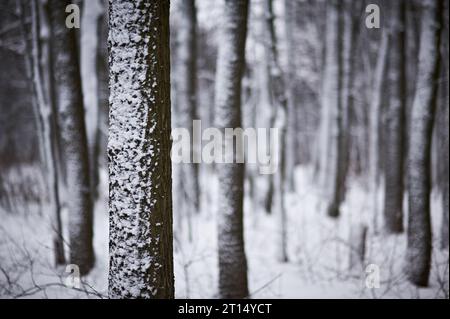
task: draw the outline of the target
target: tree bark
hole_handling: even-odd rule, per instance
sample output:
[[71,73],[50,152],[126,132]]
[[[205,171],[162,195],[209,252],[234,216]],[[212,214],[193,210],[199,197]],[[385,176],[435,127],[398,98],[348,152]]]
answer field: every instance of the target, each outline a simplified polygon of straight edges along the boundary
[[[244,163],[217,164],[217,170],[219,182],[218,211],[218,247],[219,269],[219,294],[221,298],[243,298],[248,296],[247,265],[244,246],[243,207],[244,181]],[[224,6],[223,19],[220,31],[221,35],[218,54],[215,95],[216,126],[224,132],[225,128],[241,128],[241,83],[245,65],[245,48],[247,28],[247,21],[249,0],[226,0]],[[237,154],[230,154],[222,153],[226,156],[235,158]],[[231,140],[225,140],[225,144],[234,142]],[[243,150],[236,149],[236,153]]]
[[53,65],[56,94],[59,116],[59,125],[63,144],[64,157],[66,161],[67,177],[67,184],[69,196],[69,226],[70,262],[79,266],[80,274],[86,274],[93,267],[95,258],[93,248],[93,222],[92,201],[90,191],[90,183],[88,154],[81,86],[80,71],[74,29],[67,28],[65,24],[66,15],[65,8],[71,2],[58,0],[49,0],[50,19],[53,39],[52,48]]
[[427,286],[430,272],[432,242],[430,208],[431,174],[430,162],[431,158],[431,142],[434,114],[436,106],[440,58],[440,30],[442,26],[442,14],[443,0],[427,0],[422,3],[423,7],[421,38],[419,57],[419,66],[416,93],[412,110],[408,168],[409,214],[407,248],[407,272],[409,280],[417,286]]
[[114,298],[174,298],[172,209],[172,188],[170,150],[171,144],[170,136],[171,124],[170,93],[169,2],[147,0],[139,2],[132,0],[110,0],[109,33],[110,61],[110,123],[108,149],[109,169],[110,259],[109,282],[109,297]]
[[391,40],[391,44],[389,52],[389,66],[388,77],[389,99],[386,117],[386,140],[384,160],[385,166],[385,191],[384,210],[385,228],[388,233],[399,233],[403,232],[403,204],[404,182],[405,136],[404,132],[405,128],[406,92],[406,72],[405,63],[406,59],[405,48],[405,18],[406,12],[404,0],[392,1],[390,26]]

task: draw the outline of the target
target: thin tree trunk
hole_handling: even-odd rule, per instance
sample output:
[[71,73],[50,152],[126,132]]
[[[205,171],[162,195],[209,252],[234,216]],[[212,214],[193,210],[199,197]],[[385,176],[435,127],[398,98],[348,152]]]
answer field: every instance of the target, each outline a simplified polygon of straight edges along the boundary
[[291,0],[284,0],[285,20],[286,56],[287,63],[286,76],[286,86],[287,112],[286,135],[285,159],[286,167],[286,189],[291,192],[295,190],[295,169],[296,153],[307,151],[296,149],[296,137],[297,131],[296,129],[295,90],[295,65],[294,61],[295,55],[294,37],[295,21],[295,16],[296,2]]
[[385,228],[388,233],[399,233],[403,232],[403,204],[404,182],[405,136],[404,132],[405,128],[406,92],[406,76],[405,63],[406,59],[405,48],[405,4],[404,0],[392,1],[390,29],[391,35],[391,44],[389,52],[389,68],[388,77],[389,99],[386,122],[386,140],[384,161],[385,165],[385,191],[384,210]]
[[40,40],[40,22],[39,9],[37,0],[32,0],[31,5],[31,19],[32,23],[31,28],[32,39],[31,54],[31,60],[34,89],[39,110],[42,125],[46,174],[45,175],[47,190],[50,203],[50,212],[51,224],[53,235],[53,247],[55,256],[55,265],[61,265],[65,263],[63,232],[60,212],[61,208],[59,197],[59,191],[58,174],[56,166],[56,156],[55,145],[53,142],[53,125],[50,86],[49,80],[44,75],[44,71],[41,64],[42,60]]
[[97,190],[99,177],[98,174],[99,122],[99,101],[97,96],[98,92],[97,54],[99,43],[99,21],[101,17],[101,5],[100,0],[90,0],[84,2],[81,23],[81,42],[80,61],[82,82],[83,98],[83,102],[85,110],[85,118],[89,155],[89,162],[92,194],[94,199],[99,195]]
[[321,184],[324,189],[324,195],[327,205],[327,214],[331,217],[335,217],[339,216],[339,208],[335,201],[337,192],[339,150],[339,139],[341,122],[341,76],[339,35],[340,25],[339,13],[340,11],[340,3],[336,0],[332,0],[327,3],[326,17],[327,21],[326,26],[326,45],[325,66],[322,96],[321,127],[320,136],[321,160],[320,164],[321,176]]
[[430,208],[431,176],[430,162],[431,158],[431,143],[434,114],[436,107],[440,57],[440,31],[442,20],[443,0],[428,0],[423,2],[423,8],[419,64],[416,92],[412,110],[408,168],[409,211],[407,257],[407,272],[409,280],[417,286],[427,286],[430,272],[432,242]]
[[279,128],[280,138],[280,143],[276,150],[279,154],[279,161],[278,170],[273,176],[274,197],[276,210],[280,225],[279,232],[280,243],[278,251],[279,255],[278,258],[280,262],[288,262],[287,249],[287,215],[285,202],[286,176],[287,134],[286,134],[288,105],[282,71],[279,62],[278,56],[277,41],[274,23],[274,17],[273,4],[272,0],[265,0],[266,27],[269,37],[266,47],[266,59],[268,59],[269,77],[270,90],[272,109],[272,127]]
[[[244,163],[236,163],[236,154],[230,154],[222,153],[229,158],[233,158],[235,163],[217,164],[217,170],[219,182],[218,211],[218,247],[219,269],[219,294],[221,298],[243,298],[248,296],[247,269],[247,264],[244,245],[243,208],[244,180]],[[241,128],[241,82],[245,66],[245,48],[247,29],[247,21],[249,0],[225,0],[221,31],[221,38],[219,45],[216,80],[215,115],[216,126],[224,132],[225,128]],[[224,144],[233,143],[233,139],[227,139]],[[235,153],[243,151],[237,148]]]
[[174,298],[172,210],[172,192],[170,146],[171,114],[170,103],[169,2],[148,0],[137,3],[133,0],[110,0],[109,32],[110,62],[110,123],[108,149],[109,167],[110,260],[109,281],[109,297],[114,298]]
[[[180,15],[178,35],[178,50],[177,54],[179,63],[177,69],[177,115],[179,124],[191,132],[193,127],[193,120],[198,119],[197,110],[197,100],[196,95],[197,77],[196,68],[197,57],[196,53],[197,31],[196,13],[195,0],[184,0],[179,3],[180,7]],[[180,194],[184,194],[183,205],[187,214],[186,218],[190,218],[193,212],[199,212],[200,206],[199,171],[199,164],[194,162],[194,155],[198,150],[199,145],[195,145],[193,140],[191,146],[191,163],[180,163],[180,172],[181,174],[180,179],[182,188]]]
[[85,126],[79,63],[74,29],[67,28],[65,24],[66,15],[64,10],[71,1],[50,0],[49,4],[51,28],[53,37],[52,48],[52,59],[55,83],[56,101],[58,105],[59,123],[63,145],[64,158],[66,162],[67,178],[69,217],[70,262],[79,266],[81,275],[88,273],[94,264],[95,258],[93,248],[93,216],[92,201],[90,191],[90,175],[88,157],[88,151]]
[[380,139],[381,105],[382,105],[383,85],[385,77],[387,62],[388,47],[389,37],[387,32],[383,32],[380,46],[379,48],[372,89],[372,94],[370,106],[369,133],[369,179],[371,196],[371,205],[373,220],[372,225],[375,232],[378,230],[378,193],[380,178],[380,173],[379,169],[380,165],[380,151],[379,147]]

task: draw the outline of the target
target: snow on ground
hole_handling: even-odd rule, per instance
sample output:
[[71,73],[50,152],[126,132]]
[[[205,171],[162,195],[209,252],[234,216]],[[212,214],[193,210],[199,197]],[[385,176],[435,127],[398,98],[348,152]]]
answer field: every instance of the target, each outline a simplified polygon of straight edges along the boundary
[[[362,222],[370,225],[372,219],[369,215],[369,199],[360,181],[353,181],[342,209],[342,216],[335,221],[324,215],[319,191],[312,182],[313,178],[309,169],[299,168],[296,175],[296,193],[287,195],[288,223],[289,262],[284,264],[275,261],[278,242],[278,216],[265,214],[259,206],[247,200],[245,204],[245,232],[250,298],[448,298],[449,273],[448,268],[449,252],[433,249],[433,263],[430,288],[418,289],[407,283],[403,270],[403,265],[406,242],[406,235],[394,236],[374,235],[369,231],[367,243],[366,264],[375,264],[380,270],[380,288],[366,288],[367,273],[363,267],[349,273],[348,266],[350,248],[349,237],[351,225],[357,225]],[[95,238],[96,266],[90,274],[82,279],[82,288],[76,290],[65,287],[65,282],[68,275],[63,267],[56,269],[52,266],[51,235],[46,218],[35,211],[23,213],[19,215],[0,211],[0,297],[43,298],[98,298],[107,296],[108,246],[107,185],[107,174],[102,172],[102,196],[96,205],[95,218]],[[210,174],[202,174],[202,186],[206,192],[202,199],[202,212],[193,216],[193,239],[190,243],[186,235],[187,222],[175,214],[174,246],[176,298],[217,298],[217,267],[215,211],[214,206],[217,182]],[[441,212],[438,195],[433,194],[432,214],[434,231],[437,235]],[[257,189],[258,193],[262,194],[263,189]],[[438,247],[437,238],[434,246]],[[64,210],[63,219],[67,217]]]

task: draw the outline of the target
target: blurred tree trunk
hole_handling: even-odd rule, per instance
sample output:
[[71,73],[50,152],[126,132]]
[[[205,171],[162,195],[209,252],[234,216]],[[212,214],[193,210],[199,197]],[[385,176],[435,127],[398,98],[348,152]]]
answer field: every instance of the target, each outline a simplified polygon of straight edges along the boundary
[[380,136],[381,110],[383,91],[383,84],[385,80],[385,76],[387,65],[387,57],[388,53],[389,37],[387,32],[383,32],[377,58],[372,88],[372,93],[370,105],[369,134],[369,180],[372,199],[371,207],[373,216],[373,221],[372,225],[375,232],[378,230],[378,194],[380,179],[380,148],[379,150]]
[[[195,0],[184,0],[179,2],[180,17],[177,35],[177,49],[178,63],[176,72],[177,88],[177,112],[175,116],[178,123],[178,127],[186,128],[192,135],[193,129],[193,120],[198,119],[197,108],[197,95],[196,91],[197,85],[197,56],[196,52],[197,40],[197,29]],[[189,240],[192,240],[192,213],[199,213],[200,205],[199,170],[200,165],[195,158],[199,155],[199,145],[196,145],[193,138],[190,145],[191,149],[190,157],[192,162],[178,164],[179,167],[178,172],[179,175],[178,192],[181,196],[179,208],[184,212],[180,215],[187,219],[188,225]]]
[[296,152],[304,152],[307,150],[297,149],[296,146],[296,134],[298,133],[296,127],[296,116],[295,85],[295,55],[296,53],[294,44],[295,16],[296,2],[291,0],[284,0],[285,19],[284,22],[285,26],[286,54],[286,72],[285,76],[286,80],[286,89],[287,111],[286,134],[285,160],[286,182],[287,190],[292,192],[295,188],[295,172]]
[[[274,191],[275,210],[280,222],[279,234],[280,242],[278,251],[279,255],[278,258],[280,262],[288,262],[287,249],[287,215],[285,202],[286,178],[286,156],[288,156],[286,127],[288,107],[288,102],[286,96],[286,89],[283,78],[283,74],[279,63],[276,32],[274,22],[275,17],[273,9],[273,0],[265,0],[265,14],[266,28],[268,36],[268,41],[266,41],[266,55],[268,70],[271,107],[272,107],[272,119],[271,127],[279,129],[280,143],[273,148],[279,155],[278,170],[272,175]],[[293,171],[288,174],[293,175]]]
[[423,9],[418,73],[415,97],[412,110],[409,152],[408,171],[409,211],[407,257],[407,270],[409,281],[418,286],[427,286],[430,272],[432,242],[430,208],[431,176],[431,140],[434,114],[436,106],[440,58],[440,31],[442,20],[443,0],[428,0],[423,2]]
[[81,275],[88,273],[94,264],[95,258],[93,248],[93,208],[90,190],[90,176],[83,103],[80,72],[74,29],[67,28],[65,24],[66,17],[65,8],[71,1],[49,0],[50,19],[52,32],[52,57],[55,85],[56,101],[58,106],[59,122],[66,164],[69,214],[70,262],[79,266]]
[[170,70],[169,23],[169,2],[146,0],[138,4],[133,0],[109,0],[110,92],[110,123],[108,149],[109,171],[110,258],[109,281],[109,297],[114,298],[174,298],[172,209],[172,188],[170,150],[171,146]]
[[[42,124],[42,145],[44,157],[45,175],[45,180],[48,198],[50,202],[50,214],[53,242],[55,265],[60,265],[65,264],[64,243],[61,216],[61,208],[59,194],[59,188],[58,171],[56,167],[56,153],[54,139],[54,134],[51,86],[50,79],[46,74],[49,74],[49,54],[48,50],[42,50],[42,43],[48,40],[41,38],[42,24],[39,6],[36,0],[32,0],[30,4],[31,18],[31,47],[26,50],[31,50],[30,61],[33,86],[35,97],[39,110],[40,123]],[[21,9],[19,14],[23,15],[24,4],[19,4]]]
[[399,233],[403,232],[403,204],[404,182],[405,139],[406,85],[406,67],[405,63],[406,59],[405,48],[405,18],[406,12],[404,0],[391,1],[390,33],[391,41],[389,53],[389,64],[388,79],[389,99],[386,117],[386,138],[384,159],[385,167],[385,189],[384,210],[385,228],[388,233]]
[[91,184],[91,193],[94,199],[98,197],[98,181],[99,177],[98,173],[99,165],[98,152],[99,144],[99,108],[98,89],[99,83],[97,69],[97,52],[100,44],[99,37],[99,21],[101,18],[101,12],[102,8],[100,0],[90,0],[84,2],[81,23],[81,42],[80,59],[83,95],[83,101],[85,112],[85,118],[89,155],[89,161]]
[[[243,163],[236,163],[236,154],[228,154],[224,152],[225,158],[234,159],[233,163],[217,164],[217,170],[219,182],[218,211],[218,246],[219,268],[219,293],[221,298],[243,298],[248,296],[247,265],[244,243],[243,211],[244,173],[245,168]],[[224,135],[225,128],[241,128],[241,83],[245,66],[245,47],[247,31],[247,23],[249,0],[226,0],[224,7],[217,63],[215,107],[216,113],[215,117],[216,125]],[[242,153],[241,145],[237,142],[236,153]],[[225,140],[225,144],[233,143],[233,138]]]
[[342,105],[341,92],[341,61],[340,56],[341,48],[339,39],[340,29],[340,2],[336,0],[327,1],[326,16],[326,40],[325,68],[323,78],[322,101],[322,107],[320,121],[320,156],[321,184],[324,189],[324,195],[327,206],[327,214],[331,217],[339,217],[339,206],[335,201],[337,192],[338,168],[338,161],[340,157],[339,139],[341,128]]
[[440,169],[438,170],[440,178],[440,188],[442,195],[442,213],[440,241],[441,249],[448,250],[449,244],[449,84],[448,86],[449,73],[449,2],[445,1],[443,6],[444,6],[443,26],[441,32],[441,61],[443,66],[441,75],[442,79],[448,79],[446,80],[440,81],[440,88],[442,97],[441,106],[441,112],[437,114],[437,119],[440,124],[438,128],[438,146],[438,161]]
[[350,112],[353,107],[353,103],[356,53],[356,46],[358,38],[358,34],[359,26],[358,21],[361,14],[361,2],[356,2],[352,0],[345,0],[342,5],[343,6],[342,23],[342,54],[341,58],[342,72],[341,78],[342,82],[341,89],[341,108],[338,117],[338,136],[337,140],[338,146],[338,151],[336,177],[336,186],[334,190],[333,201],[332,205],[339,213],[340,204],[344,201],[347,187],[347,176],[349,168],[349,161],[350,155],[349,151],[350,139],[350,125],[349,116]]

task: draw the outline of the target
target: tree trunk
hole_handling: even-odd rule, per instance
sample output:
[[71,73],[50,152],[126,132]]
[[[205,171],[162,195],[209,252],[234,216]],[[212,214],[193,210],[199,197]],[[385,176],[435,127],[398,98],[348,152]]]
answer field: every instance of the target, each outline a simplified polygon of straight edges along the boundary
[[338,171],[339,149],[339,139],[341,122],[341,78],[339,33],[340,27],[340,21],[339,17],[340,7],[339,1],[335,0],[327,1],[326,24],[326,45],[325,66],[323,82],[321,119],[320,137],[321,135],[320,146],[321,150],[320,154],[321,158],[320,166],[321,174],[321,184],[324,189],[324,195],[327,205],[327,214],[331,217],[339,217],[339,205],[336,205],[335,200],[337,192]]
[[85,110],[85,118],[89,155],[89,162],[92,194],[95,199],[98,195],[98,173],[99,123],[99,101],[97,96],[98,92],[97,54],[99,43],[99,21],[101,17],[101,12],[102,8],[100,0],[90,0],[84,2],[81,24],[81,45],[80,58],[82,83],[83,97],[83,102]]
[[110,251],[109,296],[113,298],[174,298],[172,211],[172,189],[170,152],[171,142],[170,138],[171,122],[170,96],[169,17],[169,2],[148,0],[139,2],[132,0],[110,0],[109,32],[110,62],[110,124],[108,150],[110,184],[109,203],[110,225]]
[[380,135],[381,109],[383,92],[383,85],[385,77],[387,62],[388,47],[389,37],[387,32],[383,32],[380,46],[379,48],[372,88],[372,94],[370,106],[369,131],[369,178],[371,197],[371,205],[373,220],[372,226],[376,233],[378,229],[378,193],[380,178],[380,157],[380,149],[379,151]]
[[407,272],[409,280],[417,286],[427,286],[430,272],[432,242],[430,210],[431,172],[430,166],[431,154],[431,140],[434,114],[436,106],[440,58],[440,31],[442,20],[442,0],[428,0],[423,2],[423,8],[419,64],[416,93],[412,110],[408,168],[409,211],[407,257]]
[[[195,0],[184,0],[179,3],[180,7],[180,15],[178,35],[178,59],[179,63],[177,69],[177,112],[178,122],[182,127],[187,129],[192,133],[193,124],[193,120],[198,119],[197,111],[196,84],[197,77],[196,68],[197,57],[196,53],[197,29]],[[188,219],[195,212],[199,212],[200,204],[199,175],[199,164],[194,161],[194,154],[198,152],[199,145],[195,145],[193,140],[191,146],[191,163],[180,163],[180,185],[182,188],[180,194],[183,194],[183,205]]]
[[295,82],[295,65],[294,61],[295,57],[294,35],[295,23],[295,16],[296,2],[291,0],[284,0],[285,20],[284,19],[285,27],[286,53],[287,67],[285,76],[286,78],[286,86],[287,112],[286,135],[285,159],[286,167],[286,189],[291,192],[295,190],[295,172],[296,152],[304,152],[307,150],[296,149],[296,136],[297,132],[296,127],[296,119]]
[[[226,157],[234,159],[233,163],[218,164],[217,169],[219,182],[218,211],[218,246],[219,268],[219,294],[221,298],[243,298],[248,296],[247,271],[247,264],[244,246],[243,223],[244,167],[244,163],[236,163],[236,154],[228,154],[224,153]],[[245,46],[246,40],[248,8],[249,4],[248,0],[225,0],[218,54],[215,95],[216,126],[224,132],[225,128],[241,128],[241,82],[245,65]],[[233,139],[227,139],[224,144],[233,143]],[[237,148],[235,153],[243,151]]]
[[67,183],[69,198],[69,230],[70,252],[70,262],[79,266],[80,274],[86,274],[93,267],[95,258],[93,248],[93,218],[89,171],[88,152],[84,119],[84,113],[82,97],[80,71],[74,29],[67,28],[65,24],[66,15],[65,8],[71,2],[58,0],[50,0],[49,4],[51,25],[53,38],[52,47],[53,67],[55,83],[56,98],[59,114],[59,125],[62,139],[67,171]]
[[[39,115],[41,119],[43,133],[43,144],[46,175],[45,173],[46,184],[50,205],[50,214],[53,242],[53,247],[55,256],[55,265],[61,265],[65,263],[64,245],[62,224],[60,212],[61,208],[59,196],[59,187],[58,172],[56,166],[56,153],[54,139],[53,124],[52,99],[50,79],[45,76],[45,72],[49,72],[49,63],[46,64],[47,69],[45,71],[42,64],[43,60],[49,61],[48,51],[42,52],[41,48],[41,22],[37,0],[32,0],[31,5],[31,32],[32,36],[31,57],[32,73],[33,77],[34,91],[39,109]],[[44,56],[45,52],[47,56]]]
[[[278,128],[280,132],[280,142],[276,150],[279,154],[279,160],[278,169],[273,176],[274,197],[276,212],[279,219],[279,254],[278,258],[280,262],[288,262],[287,249],[287,215],[285,201],[286,180],[287,148],[287,140],[286,127],[288,108],[288,102],[286,98],[286,88],[284,83],[282,71],[279,63],[276,32],[275,31],[273,5],[272,0],[265,0],[266,27],[269,39],[266,45],[266,58],[268,61],[270,98],[272,109],[272,127]],[[294,173],[290,172],[291,176]]]
[[406,92],[406,78],[405,63],[406,59],[405,48],[405,4],[404,0],[392,1],[390,29],[392,44],[389,51],[389,70],[388,75],[389,101],[386,117],[386,139],[384,163],[385,163],[385,193],[384,208],[385,228],[388,233],[399,233],[403,232],[403,204],[404,182],[405,136],[404,132],[405,128]]

